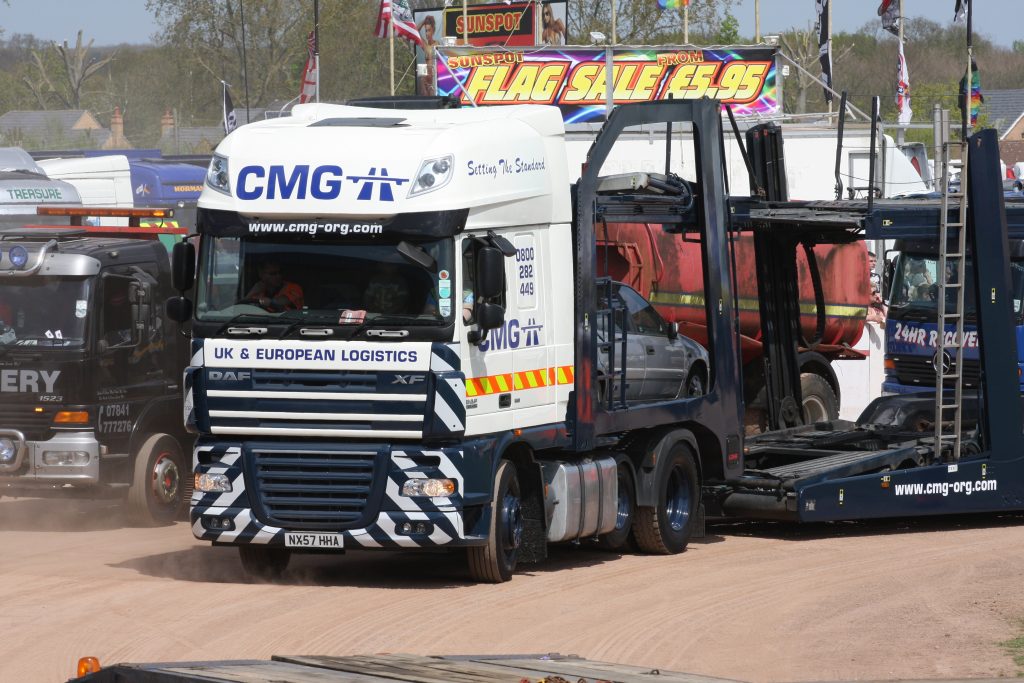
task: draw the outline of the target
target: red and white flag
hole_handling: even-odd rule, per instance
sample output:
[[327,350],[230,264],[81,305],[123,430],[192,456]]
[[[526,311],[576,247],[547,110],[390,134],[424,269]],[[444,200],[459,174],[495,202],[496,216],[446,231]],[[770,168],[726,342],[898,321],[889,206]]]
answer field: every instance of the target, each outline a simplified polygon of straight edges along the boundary
[[317,100],[318,76],[318,55],[316,54],[315,37],[315,33],[311,31],[308,36],[307,43],[307,58],[304,69],[299,98],[299,103],[305,103]]
[[375,34],[382,39],[388,37],[388,22],[393,23],[396,37],[404,38],[422,47],[422,38],[415,24],[414,17],[407,0],[382,0]]
[[902,125],[911,123],[912,113],[910,102],[910,92],[909,75],[903,49],[902,40],[899,44],[899,49],[897,71],[896,104],[898,112],[898,123]]

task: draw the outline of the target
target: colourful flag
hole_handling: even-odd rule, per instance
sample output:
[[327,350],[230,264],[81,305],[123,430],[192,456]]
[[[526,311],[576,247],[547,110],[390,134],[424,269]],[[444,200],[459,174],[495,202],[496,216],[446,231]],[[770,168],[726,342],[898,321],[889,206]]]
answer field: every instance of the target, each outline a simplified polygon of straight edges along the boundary
[[415,24],[414,17],[407,0],[382,0],[376,30],[376,35],[381,38],[386,38],[388,34],[388,22],[393,23],[395,35],[410,41],[422,47],[422,38]]
[[822,72],[822,80],[825,86],[824,91],[825,101],[830,104],[833,100],[832,87],[832,64],[831,37],[828,30],[830,6],[830,0],[815,0],[817,19],[816,29],[818,33],[819,53],[819,61]]
[[899,12],[899,4],[898,0],[882,0],[877,12],[878,16],[881,17],[882,28],[895,35],[899,35],[899,26],[901,19]]
[[[972,58],[971,65],[970,113],[970,124],[972,127],[976,125],[980,110],[980,106],[985,101],[980,88],[980,74],[976,63]],[[965,77],[961,79],[959,86],[959,102],[962,113],[965,107],[964,106],[963,98],[966,87],[966,73]]]
[[307,58],[304,69],[299,98],[299,103],[305,103],[317,100],[318,76],[318,54],[316,53],[315,34],[312,30],[308,35],[307,44]]
[[912,118],[912,112],[910,104],[910,92],[909,75],[903,49],[903,42],[900,40],[899,47],[897,70],[896,102],[898,113],[898,123],[902,125],[910,123]]
[[661,9],[680,9],[689,6],[689,0],[657,0],[658,4]]

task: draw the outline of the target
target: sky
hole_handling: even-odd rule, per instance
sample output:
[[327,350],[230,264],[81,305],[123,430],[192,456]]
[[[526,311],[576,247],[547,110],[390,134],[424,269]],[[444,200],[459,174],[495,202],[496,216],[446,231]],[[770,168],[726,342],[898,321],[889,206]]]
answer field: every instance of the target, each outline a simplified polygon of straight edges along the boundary
[[[158,27],[144,0],[8,0],[8,5],[0,4],[0,24],[9,36],[15,33],[30,33],[42,39],[73,43],[78,29],[84,29],[84,40],[94,38],[96,46],[123,43],[148,43],[158,31]],[[986,35],[997,43],[1008,47],[1016,40],[1024,38],[1020,20],[1020,0],[975,0],[974,23],[975,31]],[[794,26],[805,26],[814,19],[814,0],[760,0],[761,35],[780,32]],[[833,0],[833,32],[854,31],[869,21],[877,21],[877,0]],[[955,0],[904,0],[906,16],[926,16],[937,21],[946,22],[952,19]],[[740,34],[754,36],[755,0],[737,0],[733,10],[740,23]],[[325,4],[331,2],[350,2],[354,0],[321,0]],[[653,4],[656,0],[631,0],[635,2],[649,2]]]

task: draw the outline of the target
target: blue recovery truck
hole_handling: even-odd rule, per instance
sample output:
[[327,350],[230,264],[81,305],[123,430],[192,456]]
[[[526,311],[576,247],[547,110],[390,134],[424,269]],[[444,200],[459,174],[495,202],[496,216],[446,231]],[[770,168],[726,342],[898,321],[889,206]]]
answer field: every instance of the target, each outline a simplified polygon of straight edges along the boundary
[[[612,111],[588,154],[582,177],[569,191],[561,116],[550,107],[391,110],[312,104],[296,106],[291,117],[244,126],[223,140],[211,162],[198,212],[199,245],[176,245],[172,268],[177,296],[166,302],[170,318],[192,322],[192,356],[184,381],[186,426],[197,435],[191,521],[196,538],[238,549],[247,572],[278,576],[297,552],[339,553],[360,549],[465,549],[474,580],[508,581],[519,563],[542,561],[550,543],[590,540],[622,550],[630,537],[644,553],[680,553],[702,528],[704,515],[820,521],[1024,508],[1024,469],[1006,221],[993,131],[972,136],[967,226],[975,261],[980,369],[980,392],[957,416],[958,435],[924,431],[946,407],[927,397],[882,397],[856,422],[806,422],[800,410],[798,250],[867,239],[935,239],[950,226],[936,201],[794,202],[787,199],[781,132],[770,123],[747,131],[745,157],[756,197],[729,197],[722,168],[722,121],[718,102],[680,100],[621,106]],[[704,392],[694,395],[669,388],[681,375],[649,361],[682,337],[639,300],[633,309],[616,294],[616,283],[598,276],[597,243],[609,223],[645,223],[701,244],[710,372]],[[743,232],[753,235],[765,360],[766,406],[771,433],[746,437],[732,246]],[[694,161],[692,178],[651,172],[602,175],[619,137],[638,129],[664,140],[667,160],[686,134]],[[1024,211],[1010,207],[1013,224],[1024,221]]]
[[[175,212],[174,225],[189,228],[195,227],[196,213],[196,206],[204,184],[206,169],[193,164],[155,159],[128,159],[132,192],[136,206],[172,208]],[[170,247],[172,243],[162,238],[166,246]]]
[[[936,384],[936,361],[938,327],[939,251],[935,240],[901,239],[895,243],[896,254],[890,267],[888,300],[889,308],[886,324],[885,378],[882,389],[885,394],[934,393]],[[965,266],[968,276],[965,280],[967,304],[964,339],[964,388],[975,392],[980,384],[979,340],[974,302],[973,277],[974,261],[968,254]],[[1009,246],[1010,268],[1012,283],[1012,314],[1018,342],[1018,354],[1024,350],[1024,277],[1024,226],[1010,224]],[[1008,193],[1005,200],[1008,207],[1018,206],[1022,202],[1019,193]],[[948,342],[955,336],[955,325],[947,323],[944,334]],[[955,279],[956,263],[954,259],[949,264],[947,280]],[[1024,359],[1018,355],[1017,361],[1019,381]],[[955,303],[950,295],[944,306],[951,311]],[[956,360],[947,358],[944,362],[956,369]]]

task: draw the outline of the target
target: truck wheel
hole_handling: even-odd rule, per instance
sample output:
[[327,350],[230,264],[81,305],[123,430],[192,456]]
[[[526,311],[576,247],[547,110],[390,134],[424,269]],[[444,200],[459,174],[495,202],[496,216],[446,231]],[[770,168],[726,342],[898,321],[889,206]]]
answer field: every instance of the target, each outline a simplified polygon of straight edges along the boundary
[[635,492],[632,476],[629,469],[624,463],[620,462],[617,467],[617,502],[616,525],[613,530],[601,536],[598,540],[598,544],[601,548],[611,551],[623,551],[627,546],[632,528],[636,510],[635,501]]
[[273,580],[279,578],[288,566],[292,552],[284,548],[262,545],[247,544],[238,546],[240,559],[244,570],[253,577],[264,580]]
[[171,524],[178,516],[187,502],[184,495],[186,474],[185,459],[177,440],[166,434],[155,434],[148,437],[136,453],[133,481],[128,494],[127,509],[133,523],[148,526]]
[[697,367],[692,369],[687,377],[685,387],[685,396],[689,398],[701,397],[707,393],[707,383],[705,377],[704,371],[702,367]]
[[801,391],[803,399],[803,409],[806,424],[813,424],[819,422],[824,422],[837,419],[839,411],[839,401],[828,382],[819,375],[811,373],[801,373]]
[[499,465],[495,479],[490,528],[486,545],[468,548],[468,559],[470,576],[478,582],[499,583],[510,580],[516,567],[518,551],[521,546],[524,526],[521,505],[521,493],[515,466],[509,460],[503,460]]
[[658,503],[656,507],[638,507],[632,535],[641,551],[653,554],[673,554],[681,552],[685,549],[692,533],[700,494],[696,464],[691,449],[686,444],[677,443],[669,452],[656,485]]

